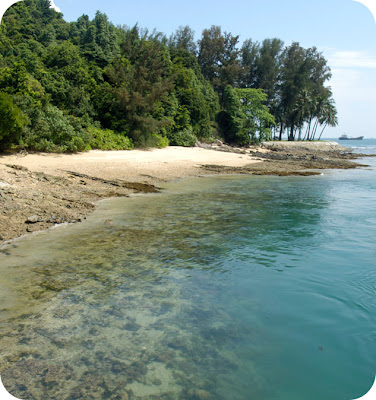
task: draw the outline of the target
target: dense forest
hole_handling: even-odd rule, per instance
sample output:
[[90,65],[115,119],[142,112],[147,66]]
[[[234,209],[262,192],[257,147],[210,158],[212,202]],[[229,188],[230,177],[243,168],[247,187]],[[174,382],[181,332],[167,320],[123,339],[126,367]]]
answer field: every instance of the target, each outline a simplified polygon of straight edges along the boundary
[[316,48],[304,49],[296,42],[286,47],[280,39],[266,39],[261,43],[247,39],[240,46],[239,37],[222,31],[220,26],[213,26],[203,31],[200,39],[195,42],[194,33],[188,26],[180,28],[169,37],[162,33],[134,27],[114,26],[103,13],[98,11],[92,21],[85,14],[73,22],[67,23],[61,14],[50,8],[50,0],[25,0],[10,7],[3,18],[0,28],[0,150],[11,148],[58,152],[94,149],[128,149],[135,147],[193,146],[197,140],[210,143],[218,138],[230,144],[245,145],[262,140],[287,138],[291,140],[311,140],[319,138],[327,125],[333,126],[337,124],[336,110],[330,89],[326,84],[331,75],[327,62]]

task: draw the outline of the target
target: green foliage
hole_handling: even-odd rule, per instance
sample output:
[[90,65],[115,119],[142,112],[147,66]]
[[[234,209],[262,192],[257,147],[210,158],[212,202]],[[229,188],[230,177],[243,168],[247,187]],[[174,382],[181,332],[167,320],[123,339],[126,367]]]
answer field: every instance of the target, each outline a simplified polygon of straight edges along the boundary
[[75,152],[89,149],[90,136],[83,128],[79,120],[66,115],[56,107],[49,105],[44,108],[35,108],[29,113],[30,123],[23,139],[23,144],[28,148],[39,151],[54,152]]
[[225,90],[225,99],[224,110],[218,115],[218,121],[226,140],[230,142],[242,145],[246,145],[252,142],[271,139],[271,127],[275,125],[275,119],[269,112],[267,107],[263,104],[266,100],[266,94],[260,89],[234,89],[228,85]]
[[41,74],[40,80],[46,90],[51,96],[52,103],[56,106],[65,110],[71,114],[80,117],[87,115],[92,116],[94,112],[91,102],[91,93],[96,85],[95,81],[90,77],[90,72],[88,66],[80,55],[78,48],[68,41],[64,41],[61,45],[56,45],[50,46],[46,52],[44,60],[45,65],[48,69],[48,73]]
[[160,43],[153,40],[148,40],[139,36],[138,29],[135,27],[127,32],[126,39],[122,49],[123,54],[121,58],[116,59],[112,65],[106,68],[105,72],[112,85],[112,93],[118,100],[118,104],[122,108],[129,133],[137,146],[148,147],[155,142],[156,135],[161,134],[163,128],[172,123],[168,119],[157,117],[155,112],[169,102],[169,93],[172,89],[172,78],[169,72],[171,62],[166,48]]
[[[219,108],[218,97],[214,91],[213,87],[205,80],[199,70],[197,60],[192,61],[192,55],[181,50],[179,53],[175,53],[173,60],[173,72],[175,79],[175,94],[179,102],[180,106],[179,110],[176,114],[175,121],[176,130],[181,130],[191,125],[193,126],[195,135],[199,138],[209,137],[211,134],[211,121],[214,120]],[[183,108],[189,118],[188,122],[182,125],[179,121],[182,118],[180,113]]]
[[188,26],[180,26],[173,35],[172,34],[169,40],[169,46],[174,49],[181,49],[189,52],[190,53],[195,54],[197,50],[197,46],[194,40],[194,31]]
[[295,42],[284,50],[282,57],[279,113],[278,118],[278,122],[289,130],[288,135],[289,140],[294,140],[297,129],[301,130],[303,124],[307,122],[307,138],[310,139],[312,123],[315,118],[320,122],[320,110],[324,99],[331,97],[331,91],[323,85],[331,76],[330,70],[326,63],[326,61],[316,48],[305,49]]
[[168,147],[170,143],[167,137],[163,137],[162,135],[154,134],[153,133],[153,137],[155,141],[155,146],[159,148],[163,148]]
[[89,144],[92,149],[111,150],[129,150],[134,148],[132,140],[123,134],[113,132],[112,130],[106,129],[102,129],[95,127],[91,126],[87,128],[87,130],[90,136],[90,140]]
[[106,15],[98,11],[95,16],[94,20],[90,21],[87,15],[81,16],[78,21],[71,24],[71,30],[70,35],[73,43],[79,46],[82,53],[89,61],[93,61],[101,67],[104,67],[113,61],[120,53],[120,34],[116,28],[109,22]]
[[0,92],[0,150],[2,150],[8,146],[17,143],[24,129],[27,120],[23,113],[14,103],[12,97],[8,94]]
[[250,140],[248,133],[243,126],[246,117],[242,109],[240,99],[237,95],[235,91],[230,85],[225,88],[224,99],[224,110],[219,113],[217,118],[219,126],[226,141],[230,143],[236,143],[241,145],[245,145],[249,144]]
[[224,92],[227,85],[235,86],[241,73],[241,66],[239,58],[240,51],[237,47],[239,36],[234,36],[230,33],[224,32],[223,34],[220,26],[213,26],[209,29],[205,29],[202,33],[202,37],[199,43],[199,51],[198,60],[201,67],[203,75],[212,83],[215,89],[219,94],[220,103],[223,105],[224,99]]
[[[198,43],[194,42],[194,33],[188,26],[180,27],[169,39],[163,34],[137,28],[116,27],[99,11],[91,21],[87,14],[68,24],[61,14],[50,8],[49,0],[25,0],[15,4],[6,11],[0,26],[0,91],[12,96],[13,104],[9,99],[3,103],[3,113],[7,107],[10,114],[24,115],[24,128],[7,136],[9,145],[18,141],[18,135],[23,131],[20,140],[29,148],[46,151],[80,151],[90,147],[108,149],[139,147],[162,147],[168,144],[191,146],[198,140],[210,142],[220,133],[228,142],[246,145],[252,141],[269,139],[275,122],[270,113],[274,115],[281,136],[287,128],[291,139],[304,137],[311,140],[327,126],[338,123],[332,94],[325,83],[331,76],[326,61],[316,48],[304,49],[297,42],[285,48],[279,39],[267,39],[260,43],[248,39],[238,49],[238,36],[223,32],[218,25],[204,30]],[[17,106],[23,114],[17,114]]]
[[171,133],[170,133],[168,137],[169,139],[170,145],[175,146],[191,147],[195,145],[197,138],[194,134],[192,130],[192,128],[187,127],[185,129]]
[[43,88],[37,80],[27,72],[25,65],[21,62],[16,62],[12,68],[5,68],[0,71],[0,88],[1,90],[10,94],[16,94],[30,96],[35,98],[39,98],[43,96],[44,92]]
[[276,124],[274,116],[269,113],[268,107],[264,104],[267,100],[267,96],[262,89],[253,89],[250,88],[246,89],[235,89],[235,91],[240,100],[242,111],[245,116],[245,119],[243,125],[249,134],[252,142],[267,140],[271,140],[271,127]]

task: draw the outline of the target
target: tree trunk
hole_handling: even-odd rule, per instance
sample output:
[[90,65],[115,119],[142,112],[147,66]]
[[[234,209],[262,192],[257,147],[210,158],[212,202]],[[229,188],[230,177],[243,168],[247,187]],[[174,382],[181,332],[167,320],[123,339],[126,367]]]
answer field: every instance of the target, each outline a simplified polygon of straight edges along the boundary
[[281,125],[279,135],[279,141],[283,140],[282,139],[283,125],[282,123]]
[[290,133],[288,137],[288,141],[294,141],[294,130],[293,126],[291,126],[290,131]]
[[310,132],[312,117],[311,119],[310,117],[309,122],[307,126],[306,133],[304,139],[305,140],[309,140]]
[[327,125],[327,124],[326,122],[321,132],[318,140],[320,140],[323,133]]
[[300,126],[299,130],[298,141],[300,141],[301,140],[302,126]]
[[310,140],[314,140],[314,136],[315,137],[318,126],[319,121],[318,118],[315,122],[314,126],[312,130],[312,134]]

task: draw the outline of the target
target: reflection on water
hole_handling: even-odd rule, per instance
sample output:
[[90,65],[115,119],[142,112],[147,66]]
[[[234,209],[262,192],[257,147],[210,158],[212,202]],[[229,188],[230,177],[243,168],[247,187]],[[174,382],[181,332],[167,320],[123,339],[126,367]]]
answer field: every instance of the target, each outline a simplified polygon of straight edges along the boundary
[[296,327],[294,318],[301,318],[299,311],[282,322],[278,302],[294,309],[291,291],[303,284],[323,284],[313,273],[300,279],[299,273],[309,262],[305,249],[319,249],[325,241],[322,218],[335,200],[328,194],[330,186],[321,184],[320,177],[291,179],[225,177],[198,179],[171,185],[164,194],[104,201],[97,212],[83,224],[54,230],[18,242],[0,256],[1,281],[0,290],[0,371],[4,384],[12,394],[22,399],[275,399],[280,397],[281,379],[290,379],[283,372],[289,357],[285,351],[292,342],[298,343],[293,352],[301,353],[303,332],[285,334],[287,320],[293,332]]

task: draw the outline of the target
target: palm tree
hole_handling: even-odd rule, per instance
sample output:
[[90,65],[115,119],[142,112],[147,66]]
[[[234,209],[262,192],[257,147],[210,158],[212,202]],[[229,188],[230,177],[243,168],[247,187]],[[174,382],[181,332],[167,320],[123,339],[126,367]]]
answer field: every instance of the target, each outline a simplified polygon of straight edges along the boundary
[[317,114],[319,104],[319,100],[317,96],[311,95],[309,99],[309,102],[307,106],[308,107],[307,114],[308,112],[307,119],[307,127],[305,135],[303,140],[312,140],[311,133],[311,128],[312,122],[315,117]]
[[312,129],[311,136],[307,139],[313,141],[314,140],[319,124],[321,125],[321,117],[324,112],[325,112],[326,104],[328,101],[330,95],[329,92],[328,93],[324,95],[320,95],[316,97],[316,100],[314,114],[314,118],[316,119]]
[[294,109],[297,115],[297,124],[299,128],[299,131],[298,140],[301,140],[301,134],[304,123],[308,117],[309,115],[309,109],[311,101],[311,95],[308,89],[306,87],[298,94]]
[[323,133],[325,129],[328,125],[334,127],[338,125],[337,109],[336,109],[334,100],[330,98],[328,98],[323,107],[320,120],[320,125],[324,125],[318,140],[320,140]]

